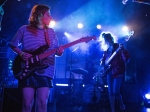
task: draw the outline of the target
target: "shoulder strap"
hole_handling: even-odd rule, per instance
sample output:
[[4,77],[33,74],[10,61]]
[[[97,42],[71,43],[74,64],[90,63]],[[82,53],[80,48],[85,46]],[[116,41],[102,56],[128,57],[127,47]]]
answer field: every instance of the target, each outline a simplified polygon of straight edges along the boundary
[[45,39],[48,46],[50,47],[50,41],[48,33],[48,29],[46,28],[44,28]]

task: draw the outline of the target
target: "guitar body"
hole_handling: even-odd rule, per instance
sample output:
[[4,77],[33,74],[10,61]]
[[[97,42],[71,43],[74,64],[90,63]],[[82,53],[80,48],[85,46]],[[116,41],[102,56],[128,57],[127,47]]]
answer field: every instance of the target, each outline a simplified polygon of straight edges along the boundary
[[26,61],[22,59],[19,55],[17,56],[16,57],[14,60],[12,67],[13,73],[16,79],[17,78],[19,80],[23,79],[30,76],[34,71],[41,68],[42,69],[47,68],[48,66],[48,64],[44,64],[40,62],[42,61],[40,60],[41,59],[37,60],[37,57],[47,49],[47,46],[41,46],[41,47],[34,51],[35,52],[29,53],[33,55],[31,58]]

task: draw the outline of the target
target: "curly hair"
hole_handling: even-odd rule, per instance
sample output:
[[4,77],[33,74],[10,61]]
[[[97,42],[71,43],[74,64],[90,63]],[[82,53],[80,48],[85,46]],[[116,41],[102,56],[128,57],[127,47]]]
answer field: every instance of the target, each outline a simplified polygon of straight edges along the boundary
[[50,7],[49,6],[40,4],[41,5],[37,5],[33,6],[33,7],[30,14],[29,19],[29,24],[34,25],[32,26],[37,27],[37,25],[39,22],[38,17],[45,14],[46,11],[50,10]]

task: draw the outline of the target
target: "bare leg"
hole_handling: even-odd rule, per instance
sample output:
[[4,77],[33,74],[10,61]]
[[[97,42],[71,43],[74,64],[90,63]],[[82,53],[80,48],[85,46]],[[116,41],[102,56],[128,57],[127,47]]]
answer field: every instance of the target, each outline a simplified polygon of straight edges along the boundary
[[37,89],[36,103],[36,110],[37,108],[36,112],[47,112],[47,104],[49,95],[50,89],[49,87],[42,87]]
[[22,112],[31,112],[34,99],[34,92],[35,92],[34,88],[27,87],[22,89],[23,95],[23,103],[22,101],[23,105],[22,108]]

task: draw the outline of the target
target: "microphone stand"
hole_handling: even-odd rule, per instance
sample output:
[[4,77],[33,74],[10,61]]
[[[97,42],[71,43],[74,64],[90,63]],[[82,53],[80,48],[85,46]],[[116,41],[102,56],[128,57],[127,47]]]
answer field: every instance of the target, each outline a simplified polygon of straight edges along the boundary
[[94,84],[94,88],[92,100],[94,103],[94,109],[96,109],[96,100],[97,102],[96,90],[97,84]]
[[71,105],[71,94],[72,90],[71,92],[72,88],[72,80],[71,75],[72,63],[72,53],[76,51],[79,47],[80,46],[76,47],[72,52],[71,50],[70,57],[70,73],[69,86],[70,86],[69,89],[69,105]]

